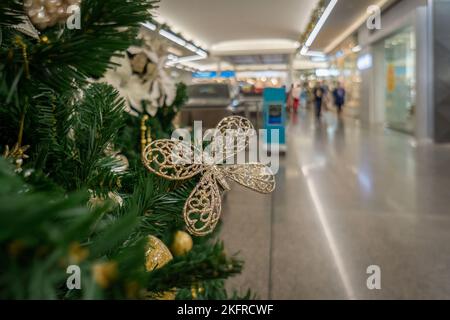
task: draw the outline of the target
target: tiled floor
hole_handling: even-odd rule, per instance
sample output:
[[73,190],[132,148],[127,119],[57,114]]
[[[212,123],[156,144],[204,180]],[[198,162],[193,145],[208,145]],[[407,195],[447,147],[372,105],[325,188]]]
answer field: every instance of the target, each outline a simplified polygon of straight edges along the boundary
[[[239,251],[246,263],[244,273],[228,282],[230,288],[252,288],[261,299],[383,299],[450,298],[450,148],[446,146],[418,145],[408,136],[386,130],[364,129],[354,120],[337,121],[333,114],[328,114],[319,124],[307,114],[302,114],[296,125],[292,125],[288,131],[288,152],[282,160],[282,165],[277,177],[277,189],[272,196],[259,195],[235,185],[225,201],[223,238],[230,253]],[[366,269],[374,264],[381,268],[381,290],[368,290]]]

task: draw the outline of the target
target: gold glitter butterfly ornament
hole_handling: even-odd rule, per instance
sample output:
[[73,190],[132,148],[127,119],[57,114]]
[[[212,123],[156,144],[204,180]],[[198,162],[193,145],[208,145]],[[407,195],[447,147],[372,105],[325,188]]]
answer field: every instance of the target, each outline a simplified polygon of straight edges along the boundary
[[220,218],[221,212],[221,191],[231,191],[226,178],[232,180],[252,190],[265,194],[271,193],[275,188],[275,177],[269,167],[259,163],[253,163],[229,165],[227,159],[234,158],[240,153],[246,150],[249,144],[249,139],[257,134],[253,126],[248,119],[236,116],[224,118],[217,126],[211,143],[208,147],[211,152],[201,152],[194,146],[186,142],[178,140],[157,140],[148,145],[144,150],[142,155],[144,164],[148,170],[162,177],[172,180],[184,180],[192,178],[197,175],[202,174],[201,179],[190,195],[185,204],[183,213],[188,231],[195,236],[204,236],[213,232]]

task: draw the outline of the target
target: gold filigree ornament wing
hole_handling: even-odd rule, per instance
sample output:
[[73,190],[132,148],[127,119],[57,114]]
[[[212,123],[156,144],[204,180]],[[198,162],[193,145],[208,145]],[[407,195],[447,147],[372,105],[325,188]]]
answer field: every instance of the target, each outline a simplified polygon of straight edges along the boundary
[[201,179],[198,185],[194,189],[185,204],[184,209],[184,218],[188,232],[195,236],[205,236],[213,232],[220,218],[221,212],[221,196],[219,186],[212,170],[208,170]]
[[230,116],[220,121],[216,128],[213,139],[213,149],[221,153],[224,160],[233,157],[239,153],[246,150],[249,144],[249,140],[257,134],[251,121],[243,117],[237,116]]
[[200,163],[202,161],[195,161],[195,157],[196,151],[193,145],[176,140],[165,140],[157,140],[148,145],[144,150],[142,154],[142,159],[145,166],[148,170],[160,176],[170,180],[183,180],[191,178],[202,172],[204,170],[204,166]]
[[[183,212],[184,218],[188,232],[195,236],[204,236],[213,232],[220,218],[221,212],[221,188],[228,192],[230,188],[226,180],[228,178],[246,187],[258,192],[266,194],[272,192],[275,187],[275,177],[269,168],[263,164],[223,165],[223,161],[217,161],[216,154],[211,155],[198,150],[191,144],[175,140],[157,140],[148,145],[143,151],[142,158],[147,169],[161,177],[172,180],[182,180],[191,178],[203,172],[201,179],[190,195],[185,204]],[[217,127],[212,144],[214,150],[225,153],[227,159],[230,154],[235,155],[245,150],[249,143],[249,139],[257,133],[248,118],[233,116],[222,120]],[[222,138],[228,135],[228,139]]]
[[235,165],[225,166],[221,166],[220,169],[224,172],[224,176],[242,185],[243,186],[260,193],[267,194],[273,192],[276,186],[275,177],[270,168],[263,164],[256,163],[252,164]]

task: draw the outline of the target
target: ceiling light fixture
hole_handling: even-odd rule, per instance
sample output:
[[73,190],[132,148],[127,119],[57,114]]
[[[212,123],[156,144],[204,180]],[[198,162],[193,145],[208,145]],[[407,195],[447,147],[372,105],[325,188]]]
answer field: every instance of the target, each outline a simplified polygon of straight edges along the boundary
[[198,48],[192,44],[191,43],[187,43],[185,47],[189,50],[193,52],[197,52],[196,51]]
[[188,41],[182,38],[167,30],[163,29],[158,30],[158,26],[155,24],[150,22],[141,23],[141,25],[151,31],[157,31],[160,35],[169,40],[181,46],[194,53],[194,56],[178,57],[172,54],[169,54],[168,59],[169,60],[166,64],[166,67],[172,67],[174,66],[179,69],[182,68],[187,68],[184,70],[188,70],[188,67],[183,65],[185,62],[196,61],[208,58],[208,52]]
[[172,66],[176,64],[181,64],[187,62],[196,61],[204,59],[202,56],[196,55],[194,56],[192,56],[182,57],[175,60],[168,61],[167,64],[167,65]]
[[308,51],[303,55],[305,56],[314,57],[325,58],[326,56],[323,52],[317,51]]
[[181,46],[186,47],[186,41],[175,35],[163,29],[162,28],[159,32],[160,35],[173,42],[176,43]]
[[167,57],[168,60],[173,61],[178,61],[179,57],[175,55],[171,54],[170,53]]
[[[349,26],[343,33],[333,40],[333,42],[328,45],[324,50],[324,51],[328,53],[332,51],[341,43],[361,26],[365,23],[367,19],[370,15],[370,13],[364,12],[358,19],[354,21],[354,23]],[[388,4],[390,0],[381,0],[376,3],[373,3],[376,5],[381,8],[382,8],[387,4]]]
[[354,47],[353,46],[352,51],[353,53],[357,53],[361,51],[362,49],[363,48],[359,45],[358,45]]
[[309,48],[308,48],[305,46],[303,46],[300,52],[301,55],[307,55]]
[[178,44],[179,45],[184,47],[190,51],[196,54],[202,58],[207,58],[208,54],[206,51],[194,45],[175,35],[174,34],[163,29],[159,30],[159,34],[171,41]]
[[155,31],[157,29],[156,25],[150,22],[143,22],[145,23],[141,23],[141,25],[152,31]]
[[326,8],[323,13],[321,17],[315,26],[304,45],[300,53],[300,54],[305,55],[309,50],[309,49],[315,40],[320,31],[336,5],[338,1],[339,0],[331,0]]
[[201,49],[197,49],[195,52],[196,54],[204,58],[207,58],[208,55],[206,51],[205,53],[205,51]]

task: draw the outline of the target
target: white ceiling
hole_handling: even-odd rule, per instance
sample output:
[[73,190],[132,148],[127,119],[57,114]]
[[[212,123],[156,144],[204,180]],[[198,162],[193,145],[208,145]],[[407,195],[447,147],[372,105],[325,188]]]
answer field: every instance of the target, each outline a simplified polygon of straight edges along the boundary
[[[286,65],[290,55],[296,51],[299,45],[298,40],[301,34],[306,28],[312,12],[320,0],[160,0],[159,7],[155,12],[156,20],[161,23],[167,23],[175,33],[179,33],[185,38],[210,51],[210,58],[199,61],[191,62],[191,67],[203,70],[216,68],[219,60],[222,64],[220,68],[268,66]],[[383,7],[397,0],[340,0],[310,49],[328,52],[350,35],[359,26],[364,23],[367,16],[367,7],[372,4],[377,4]],[[294,66],[297,62],[302,63],[302,61],[294,61]]]
[[377,5],[381,8],[388,6],[390,3],[394,3],[396,0],[339,0],[332,13],[327,20],[311,47],[311,50],[318,51],[324,51],[328,52],[350,35],[361,25],[366,21],[369,14],[367,12],[367,8],[372,5]]
[[312,10],[316,7],[318,0],[161,0],[159,7],[156,11],[157,21],[167,23],[175,32],[179,32],[186,38],[194,41],[209,50],[225,46],[229,50],[232,43],[242,51],[243,47],[254,50],[261,42],[254,40],[289,40],[292,44],[299,39],[300,35],[308,23]]

